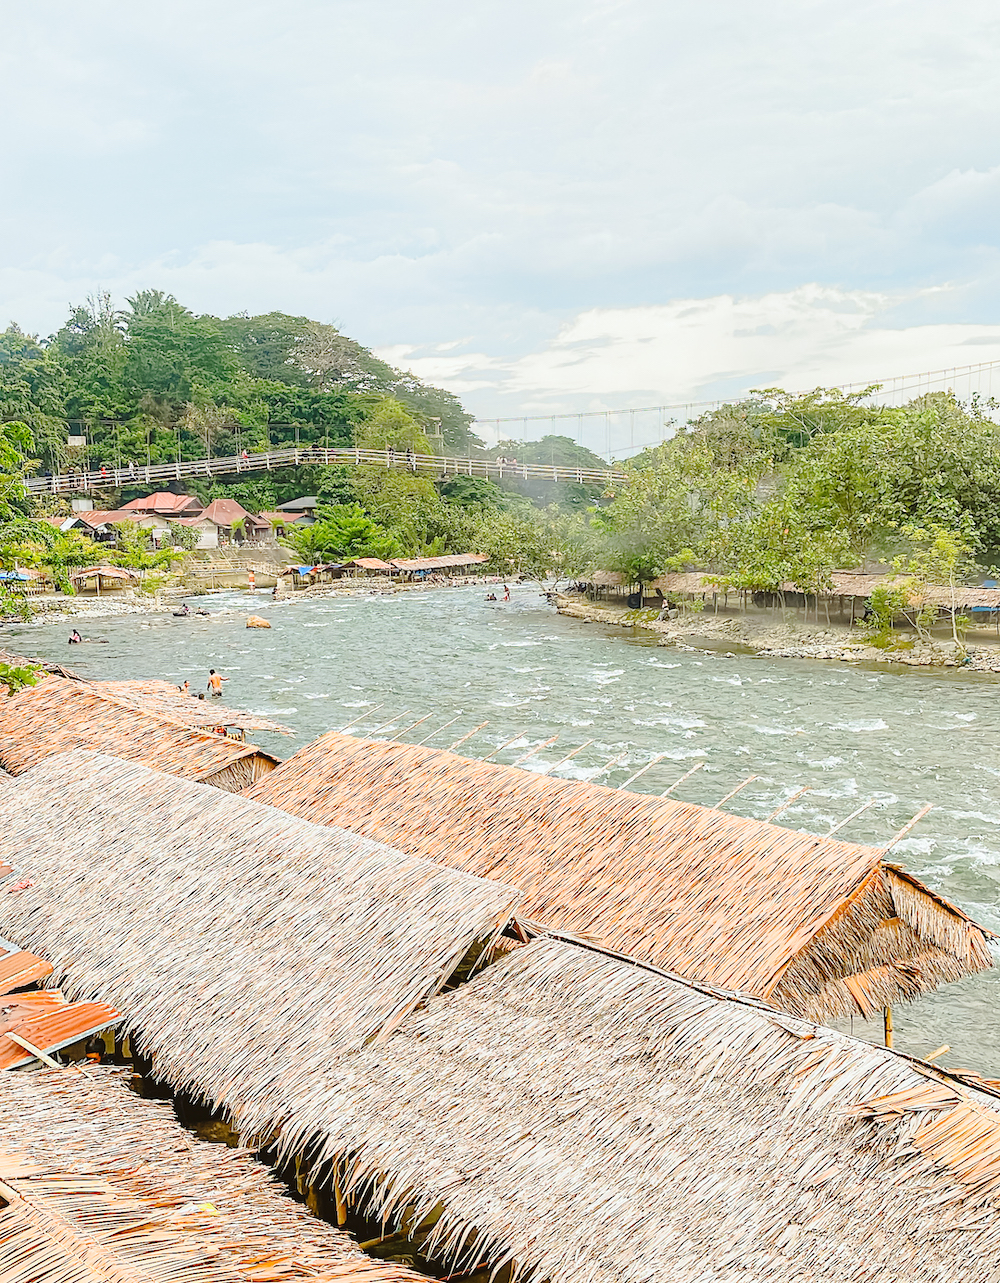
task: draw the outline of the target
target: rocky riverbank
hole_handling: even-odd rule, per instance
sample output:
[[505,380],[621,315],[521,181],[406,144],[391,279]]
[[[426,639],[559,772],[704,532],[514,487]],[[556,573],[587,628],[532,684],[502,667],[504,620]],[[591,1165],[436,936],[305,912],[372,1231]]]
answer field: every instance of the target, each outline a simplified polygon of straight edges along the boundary
[[558,594],[555,601],[558,612],[590,622],[626,628],[638,628],[660,635],[659,645],[704,645],[716,650],[722,645],[752,650],[763,656],[906,665],[912,667],[960,667],[983,672],[1000,672],[1000,647],[969,644],[964,651],[948,638],[924,642],[909,635],[901,635],[902,647],[890,649],[874,647],[859,634],[860,629],[847,627],[810,628],[787,612],[782,618],[766,615],[733,615],[702,612],[681,613],[675,620],[660,620],[655,610],[630,610],[610,605],[597,604],[577,594]]

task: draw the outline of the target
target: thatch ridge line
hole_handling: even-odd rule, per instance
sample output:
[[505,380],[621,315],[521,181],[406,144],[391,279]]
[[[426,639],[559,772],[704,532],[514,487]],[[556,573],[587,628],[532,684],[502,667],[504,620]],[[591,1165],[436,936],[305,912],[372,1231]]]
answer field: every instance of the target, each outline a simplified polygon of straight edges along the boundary
[[[820,984],[819,973],[798,965],[811,951],[838,939],[844,948],[839,971],[845,976],[888,962],[874,946],[835,929],[838,918],[851,918],[852,906],[882,875],[882,851],[685,803],[466,759],[447,751],[331,733],[302,749],[249,791],[249,796],[315,820],[326,820],[409,851],[520,886],[526,895],[520,915],[539,926],[597,939],[611,949],[720,986],[765,995],[779,993],[786,1009],[819,1016],[860,1010],[848,986]],[[924,959],[932,943],[940,955],[921,981],[915,970],[882,973],[881,991],[900,999],[993,964],[978,928],[964,913],[939,905],[943,917],[932,916],[930,898],[909,914],[918,936],[923,923],[932,934],[917,944]]]

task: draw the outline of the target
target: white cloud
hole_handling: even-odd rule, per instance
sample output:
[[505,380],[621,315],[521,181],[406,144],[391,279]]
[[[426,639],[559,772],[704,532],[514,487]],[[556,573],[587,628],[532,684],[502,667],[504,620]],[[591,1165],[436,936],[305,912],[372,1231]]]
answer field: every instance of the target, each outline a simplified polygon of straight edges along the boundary
[[[568,425],[555,420],[488,428],[488,434],[536,437],[550,431],[569,430],[600,452],[607,448],[609,425],[613,449],[628,449],[635,418],[627,413],[576,421],[575,414],[656,405],[677,406],[669,417],[685,418],[698,403],[740,396],[755,387],[780,386],[790,390],[886,380],[886,395],[892,395],[892,378],[1000,360],[1000,325],[939,323],[896,328],[886,323],[887,314],[902,303],[897,296],[811,286],[753,297],[720,296],[677,300],[667,305],[626,309],[592,309],[578,315],[539,350],[509,361],[479,352],[419,355],[412,349],[395,349],[391,357],[427,380],[447,386],[476,406],[488,406],[482,417],[568,415]],[[995,373],[938,377],[933,386],[953,386],[958,395],[1000,392],[1000,365]],[[651,431],[657,436],[662,416],[648,415],[639,419],[642,445]]]
[[716,0],[701,6],[674,0],[443,0],[432,6],[372,0],[162,0],[155,7],[108,0],[38,7],[0,0],[0,65],[11,122],[0,155],[0,315],[47,334],[86,293],[163,287],[200,312],[283,310],[335,321],[364,342],[387,346],[466,395],[477,413],[710,396],[762,380],[804,385],[953,362],[951,352],[988,353],[1000,284],[997,145],[1000,84],[994,70],[1000,14],[992,0],[762,0]]

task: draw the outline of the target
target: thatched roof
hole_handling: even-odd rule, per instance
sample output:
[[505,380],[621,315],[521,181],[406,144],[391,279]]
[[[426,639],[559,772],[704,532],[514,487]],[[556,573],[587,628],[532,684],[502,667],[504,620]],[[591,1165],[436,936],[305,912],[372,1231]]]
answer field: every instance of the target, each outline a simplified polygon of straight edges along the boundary
[[391,564],[393,568],[405,572],[443,570],[460,568],[487,563],[489,559],[486,554],[462,554],[406,559],[392,559]]
[[225,726],[243,730],[261,730],[289,735],[294,733],[291,729],[259,715],[229,708],[221,704],[218,699],[200,700],[180,691],[176,684],[160,679],[135,680],[89,681],[89,689],[102,697],[110,697],[119,703],[143,711],[166,716],[189,727],[198,728]]
[[250,790],[249,796],[318,822],[332,822],[406,851],[517,886],[525,893],[520,916],[596,939],[606,946],[694,978],[771,998],[785,1009],[819,1018],[873,1011],[993,964],[982,932],[964,913],[887,867],[876,849],[798,832],[704,807],[470,760],[445,751],[331,733],[301,750]]
[[159,769],[234,791],[248,785],[275,766],[278,759],[254,745],[240,742],[193,727],[161,712],[138,708],[135,703],[123,702],[89,684],[52,675],[0,702],[0,766],[16,776],[47,756],[77,748],[94,748],[128,760],[146,762]]
[[333,1279],[366,1283],[417,1283],[417,1276],[400,1266],[375,1261],[361,1252],[349,1237],[316,1218],[282,1192],[265,1167],[244,1154],[190,1137],[167,1106],[143,1100],[130,1092],[112,1069],[88,1069],[88,1077],[69,1069],[8,1077],[0,1094],[0,1174],[5,1202],[0,1211],[0,1274],[7,1283],[233,1283],[332,1283]]
[[50,959],[71,997],[101,999],[124,1013],[123,1029],[140,1033],[158,1076],[274,1126],[313,1075],[349,1050],[390,1029],[446,981],[476,942],[489,942],[508,920],[518,892],[400,853],[341,830],[315,825],[243,798],[96,753],[80,751],[47,758],[0,795],[0,859],[14,866],[21,887],[0,896],[0,935]]
[[454,1269],[509,1260],[553,1283],[952,1283],[1000,1279],[1000,1117],[990,1099],[891,1052],[743,1001],[726,1000],[685,983],[571,944],[543,939],[519,950],[409,1018],[388,1042],[363,1049],[342,1061],[306,1109],[292,1111],[284,1143],[295,1150],[311,1139],[318,1168],[339,1160],[349,1199],[392,1221],[409,1205],[413,1224],[443,1206],[424,1251],[441,1253]]
[[97,577],[114,580],[127,581],[137,579],[138,575],[135,571],[122,567],[101,565],[84,568],[70,574],[69,579],[74,581]]

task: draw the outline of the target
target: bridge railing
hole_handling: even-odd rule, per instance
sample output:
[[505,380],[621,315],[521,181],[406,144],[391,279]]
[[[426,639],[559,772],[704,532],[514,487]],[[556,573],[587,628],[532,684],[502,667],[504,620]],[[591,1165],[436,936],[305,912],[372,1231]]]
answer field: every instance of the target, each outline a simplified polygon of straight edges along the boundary
[[155,464],[108,467],[26,478],[28,493],[85,493],[112,487],[150,485],[193,477],[206,477],[303,465],[322,465],[375,466],[432,475],[438,478],[461,475],[490,479],[513,478],[608,485],[625,479],[616,469],[594,469],[524,463],[503,459],[473,459],[356,448],[300,448],[294,448]]

